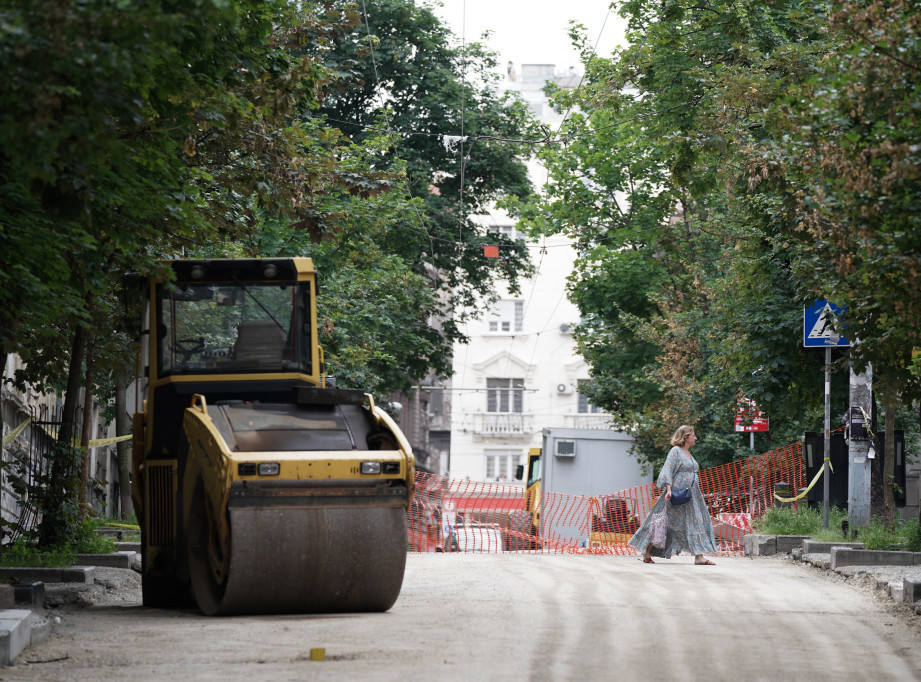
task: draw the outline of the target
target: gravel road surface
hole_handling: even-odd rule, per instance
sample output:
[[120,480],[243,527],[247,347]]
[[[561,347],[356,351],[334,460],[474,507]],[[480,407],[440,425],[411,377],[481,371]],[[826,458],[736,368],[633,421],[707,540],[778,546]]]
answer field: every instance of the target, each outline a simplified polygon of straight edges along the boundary
[[[107,584],[75,602],[46,610],[45,615],[56,622],[53,634],[44,642],[26,650],[11,667],[0,669],[1,680],[273,680],[465,680],[744,680],[921,680],[921,619],[908,607],[898,607],[856,581],[782,558],[716,558],[717,566],[693,566],[693,557],[681,556],[646,566],[633,557],[507,554],[410,554],[401,597],[388,613],[210,618],[193,611],[161,611],[142,608],[136,573],[112,569],[100,573],[99,580]],[[324,648],[325,661],[311,660],[310,650]]]

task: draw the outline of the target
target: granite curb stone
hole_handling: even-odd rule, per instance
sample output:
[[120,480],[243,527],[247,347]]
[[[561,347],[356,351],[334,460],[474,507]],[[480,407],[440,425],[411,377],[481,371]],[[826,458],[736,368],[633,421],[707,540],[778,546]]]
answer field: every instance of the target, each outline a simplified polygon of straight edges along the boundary
[[902,586],[903,592],[903,600],[907,603],[916,603],[921,601],[921,577],[916,578],[903,578],[903,582]]
[[31,642],[32,619],[33,615],[31,610],[21,609],[6,609],[0,611],[0,666],[9,666],[12,662]]
[[33,582],[40,581],[46,583],[80,583],[88,585],[93,585],[95,578],[94,566],[78,566],[80,567],[61,568],[15,567],[0,567],[0,580],[14,580],[19,583]]
[[132,551],[140,554],[141,550],[141,542],[116,542],[115,545],[116,551],[120,552],[123,551]]
[[864,549],[864,543],[858,542],[822,542],[807,539],[803,541],[803,550],[805,554],[820,553],[830,554],[832,547],[840,547],[854,549]]
[[776,551],[779,553],[790,553],[795,548],[802,548],[803,542],[809,539],[809,536],[799,535],[778,535],[776,538]]
[[15,604],[15,591],[13,586],[8,584],[0,584],[0,609],[6,609],[13,608]]
[[881,566],[885,565],[898,566],[915,566],[915,558],[913,552],[856,549],[834,546],[830,549],[832,571],[840,567],[857,565],[864,566]]
[[78,554],[74,566],[101,566],[115,568],[129,569],[136,553],[133,551],[120,551],[115,553],[103,554]]
[[748,534],[743,537],[744,553],[751,556],[769,556],[777,553],[777,536],[773,535],[768,535]]
[[14,590],[15,600],[16,604],[27,604],[39,608],[43,608],[45,604],[45,588],[44,583],[40,581],[36,581],[29,584],[18,584],[13,586]]

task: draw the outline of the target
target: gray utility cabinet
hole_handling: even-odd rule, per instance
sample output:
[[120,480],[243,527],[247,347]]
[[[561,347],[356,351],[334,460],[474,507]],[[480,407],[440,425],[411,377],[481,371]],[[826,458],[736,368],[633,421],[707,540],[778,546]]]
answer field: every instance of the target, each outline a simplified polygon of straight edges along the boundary
[[[606,430],[559,428],[545,428],[543,432],[541,484],[544,492],[596,497],[614,494],[624,490],[647,484],[653,480],[651,472],[643,474],[637,459],[629,453],[633,443],[632,437],[624,433]],[[580,527],[581,513],[574,518],[570,515],[542,514],[541,523],[541,533],[545,538],[555,533],[564,538],[587,539],[587,530]],[[589,505],[585,504],[585,513],[589,514]]]

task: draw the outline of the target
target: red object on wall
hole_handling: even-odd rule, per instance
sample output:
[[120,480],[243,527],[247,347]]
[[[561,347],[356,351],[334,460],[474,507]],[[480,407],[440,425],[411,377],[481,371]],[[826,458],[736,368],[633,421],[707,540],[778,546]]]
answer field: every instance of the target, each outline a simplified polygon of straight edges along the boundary
[[484,245],[484,256],[488,258],[499,258],[499,247],[496,245]]
[[755,410],[747,410],[740,408],[735,418],[734,428],[735,432],[767,432],[769,429],[769,420],[767,416],[764,412]]

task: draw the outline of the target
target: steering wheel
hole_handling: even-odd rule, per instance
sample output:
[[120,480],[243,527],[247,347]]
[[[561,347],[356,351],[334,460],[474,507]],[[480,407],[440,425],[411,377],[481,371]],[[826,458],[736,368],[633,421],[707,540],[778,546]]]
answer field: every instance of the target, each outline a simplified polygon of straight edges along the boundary
[[184,364],[188,362],[194,354],[201,353],[205,348],[205,339],[202,337],[196,338],[177,339],[174,344],[170,344],[170,349],[175,351],[183,355],[182,363]]

